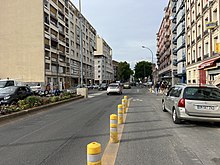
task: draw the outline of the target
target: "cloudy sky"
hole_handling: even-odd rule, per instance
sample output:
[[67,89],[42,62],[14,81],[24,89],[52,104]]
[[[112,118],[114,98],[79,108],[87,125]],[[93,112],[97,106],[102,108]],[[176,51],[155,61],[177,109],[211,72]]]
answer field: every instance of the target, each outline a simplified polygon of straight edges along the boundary
[[[143,44],[152,50],[154,55],[154,62],[156,62],[156,33],[157,33],[164,15],[164,8],[168,4],[168,0],[112,0],[114,1],[106,0],[81,0],[82,8],[82,13],[97,31],[98,34],[109,44],[113,51],[113,59],[119,61],[125,61],[130,62],[132,69],[137,61],[146,60],[151,61],[151,53],[149,50],[141,48]],[[74,0],[73,2],[77,8],[79,0]]]

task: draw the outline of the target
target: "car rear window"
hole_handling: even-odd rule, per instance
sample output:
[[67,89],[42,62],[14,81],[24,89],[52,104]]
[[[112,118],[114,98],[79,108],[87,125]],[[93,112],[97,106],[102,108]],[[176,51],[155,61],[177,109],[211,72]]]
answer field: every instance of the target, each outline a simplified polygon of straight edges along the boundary
[[220,89],[216,88],[206,87],[187,87],[186,89],[185,87],[184,93],[184,97],[185,99],[198,100],[207,100],[216,101],[220,101]]

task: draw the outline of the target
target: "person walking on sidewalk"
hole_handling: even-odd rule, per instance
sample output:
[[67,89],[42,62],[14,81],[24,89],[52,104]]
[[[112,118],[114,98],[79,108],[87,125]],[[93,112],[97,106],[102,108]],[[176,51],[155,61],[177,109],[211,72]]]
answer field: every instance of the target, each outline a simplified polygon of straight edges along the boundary
[[160,85],[160,83],[158,81],[155,85],[156,90],[156,94],[157,96],[159,91]]

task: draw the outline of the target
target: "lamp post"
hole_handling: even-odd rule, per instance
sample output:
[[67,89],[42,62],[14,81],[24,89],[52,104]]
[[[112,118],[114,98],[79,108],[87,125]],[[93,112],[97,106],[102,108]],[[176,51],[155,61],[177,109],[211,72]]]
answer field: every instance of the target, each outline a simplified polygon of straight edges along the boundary
[[[153,68],[153,53],[151,49],[145,46],[142,46],[143,49],[148,49],[151,53],[152,57],[151,61],[152,65],[152,70]],[[153,81],[153,78],[150,80]],[[144,71],[145,73],[145,69],[144,67]]]
[[151,52],[152,58],[152,60],[151,61],[153,65],[153,53],[151,49],[145,46],[142,46],[142,48],[147,49]]
[[80,14],[79,18],[80,24],[80,84],[82,88],[83,82],[83,54],[82,39],[82,20],[81,5],[81,0],[79,0],[79,10]]

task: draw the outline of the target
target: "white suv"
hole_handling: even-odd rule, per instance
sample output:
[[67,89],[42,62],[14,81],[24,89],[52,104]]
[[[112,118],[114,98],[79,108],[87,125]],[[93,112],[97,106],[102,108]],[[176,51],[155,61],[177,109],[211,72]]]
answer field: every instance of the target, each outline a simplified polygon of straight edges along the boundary
[[220,89],[214,86],[207,85],[203,86],[199,85],[176,85],[170,89],[167,94],[163,96],[162,103],[163,111],[167,111],[172,114],[172,119],[175,124],[179,124],[180,123],[184,120],[208,121],[216,122],[220,122]]
[[118,94],[122,94],[122,86],[118,83],[113,83],[109,84],[109,85],[107,89],[107,95],[114,93]]

